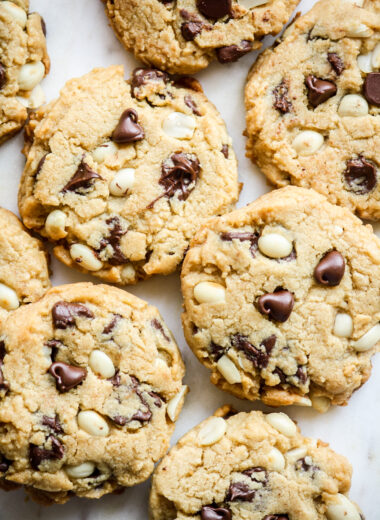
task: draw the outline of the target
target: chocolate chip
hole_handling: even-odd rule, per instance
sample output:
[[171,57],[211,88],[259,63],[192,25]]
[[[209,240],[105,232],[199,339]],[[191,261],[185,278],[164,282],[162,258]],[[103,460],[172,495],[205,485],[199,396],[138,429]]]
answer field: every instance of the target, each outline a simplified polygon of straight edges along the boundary
[[249,486],[243,482],[238,482],[230,485],[227,500],[230,501],[238,501],[236,500],[245,501],[250,501],[254,498],[256,491],[249,488]]
[[91,187],[93,179],[99,179],[102,177],[90,168],[84,161],[84,158],[82,160],[73,176],[67,183],[61,191],[64,193],[68,191],[78,193],[78,190],[83,189],[87,189]]
[[201,512],[201,520],[231,520],[232,516],[230,510],[226,508],[221,507],[207,506],[203,506]]
[[299,366],[295,375],[299,380],[300,380],[301,384],[305,384],[307,380],[308,379],[306,366]]
[[132,417],[130,420],[131,421],[135,420],[141,422],[141,423],[146,422],[147,422],[151,419],[152,415],[151,411],[149,410],[144,411],[140,410],[138,410]]
[[325,254],[319,262],[314,271],[314,276],[317,282],[323,285],[330,286],[337,286],[341,281],[343,277],[345,270],[345,261],[342,255],[338,251],[334,250],[329,252]]
[[200,111],[199,110],[197,105],[193,99],[190,95],[186,95],[184,98],[184,102],[192,111],[195,115],[200,116],[202,115]]
[[45,154],[40,160],[38,164],[36,170],[35,175],[37,178],[39,174],[42,169],[46,159],[47,155],[49,155],[50,154]]
[[221,152],[224,156],[227,160],[229,156],[229,146],[225,144],[222,147]]
[[75,366],[69,365],[63,362],[55,362],[49,367],[49,372],[56,380],[56,386],[59,391],[63,393],[68,391],[79,385],[86,378],[87,374],[87,370],[83,368]]
[[59,419],[58,414],[53,417],[51,417],[44,415],[42,419],[42,425],[47,426],[57,433],[64,433],[64,431],[60,422]]
[[169,342],[170,340],[170,339],[166,334],[162,324],[156,319],[153,319],[151,322],[152,325],[155,329],[160,331],[165,340]]
[[275,374],[279,377],[280,381],[280,383],[284,384],[287,382],[287,378],[288,376],[278,367],[276,367],[273,372],[273,374]]
[[240,45],[235,45],[227,46],[216,49],[216,53],[218,61],[222,64],[230,63],[235,62],[243,56],[248,53],[252,50],[252,43],[246,40],[242,40]]
[[3,88],[6,82],[6,71],[4,66],[0,62],[0,90]]
[[119,122],[112,134],[112,140],[119,144],[123,144],[136,142],[144,139],[145,135],[144,131],[142,127],[138,122],[138,116],[137,112],[133,109],[126,109],[122,114],[120,118]]
[[228,15],[232,15],[232,0],[197,0],[197,7],[200,12],[206,17],[211,19],[216,20],[223,17]]
[[3,361],[6,354],[5,345],[4,341],[0,341],[0,390],[7,390],[9,389],[9,385],[7,381],[6,381],[2,371]]
[[197,35],[201,32],[205,24],[195,15],[184,9],[180,9],[180,15],[187,21],[181,24],[181,33],[183,37],[186,41],[193,41]]
[[46,38],[47,34],[46,23],[43,17],[41,15],[40,19],[41,23],[41,28],[44,35]]
[[[243,474],[250,477],[252,481],[257,482],[255,483],[260,483],[264,486],[266,486],[268,482],[268,474],[264,467],[254,467],[247,470],[243,471]],[[264,473],[264,478],[260,478],[258,474],[261,474]]]
[[225,351],[223,347],[220,346],[213,342],[211,342],[209,346],[209,349],[211,356],[215,359],[213,360],[218,361],[223,355]]
[[55,361],[55,359],[58,353],[59,349],[63,347],[64,345],[61,341],[53,339],[46,342],[45,345],[51,349],[51,357],[52,361]]
[[175,79],[174,84],[176,87],[189,89],[194,91],[202,93],[203,91],[202,87],[198,80],[190,76],[179,76],[181,77]]
[[288,515],[280,514],[277,514],[273,515],[267,515],[262,519],[265,520],[289,520],[289,519]]
[[163,72],[156,69],[146,68],[138,68],[134,70],[131,81],[131,91],[132,97],[139,98],[139,88],[151,82],[153,83],[157,83],[161,82],[165,84],[169,83],[170,79],[169,75]]
[[338,76],[342,73],[345,67],[344,68],[344,63],[342,59],[335,53],[327,53],[327,58],[332,67]]
[[307,458],[302,458],[296,461],[295,465],[295,469],[299,471],[312,472],[313,474],[317,472],[320,468],[318,466],[311,463],[311,457],[305,457]]
[[75,317],[77,316],[90,318],[90,319],[94,318],[94,315],[90,309],[84,305],[79,303],[74,303],[63,301],[58,301],[53,307],[52,312],[53,324],[55,328],[60,329],[65,329],[75,325]]
[[31,465],[33,469],[37,471],[40,464],[45,460],[62,459],[64,454],[64,447],[62,443],[52,435],[47,439],[51,441],[52,448],[49,450],[38,446],[33,444],[29,444],[29,460]]
[[113,386],[118,387],[120,386],[121,382],[121,378],[119,370],[118,369],[113,377],[108,379],[108,381],[112,383]]
[[161,396],[154,392],[148,392],[148,395],[153,398],[153,401],[156,407],[160,408],[162,407],[163,400],[161,397]]
[[273,107],[279,111],[283,114],[289,113],[292,109],[292,104],[289,98],[288,93],[288,86],[287,82],[283,79],[279,85],[277,85],[273,91],[273,94],[275,98],[273,105]]
[[6,458],[5,456],[0,454],[0,473],[5,473],[9,468],[11,464],[11,461]]
[[176,192],[179,192],[178,199],[182,201],[186,200],[195,187],[195,184],[198,178],[200,170],[200,164],[198,159],[195,155],[181,152],[176,153],[171,155],[170,158],[163,162],[162,167],[162,174],[159,181],[159,184],[164,187],[164,193],[147,206],[148,208],[152,208],[157,200],[163,197],[173,197]]
[[380,72],[374,73],[369,73],[366,78],[364,83],[363,92],[366,99],[369,103],[376,106],[380,106]]
[[376,169],[373,164],[372,164],[363,157],[358,158],[347,161],[347,166],[343,175],[347,190],[348,189],[358,195],[370,193],[375,187],[377,183],[377,174]]
[[337,91],[337,87],[333,82],[315,77],[314,75],[310,75],[306,78],[305,82],[308,89],[308,99],[310,103],[314,108],[326,101],[331,97],[335,95]]
[[0,341],[0,360],[3,360],[6,354],[5,343],[4,341]]
[[231,241],[235,239],[241,241],[251,241],[250,251],[253,258],[255,258],[258,247],[258,243],[259,235],[256,233],[240,231],[232,231],[230,232],[223,232],[220,236],[222,241]]
[[294,304],[294,297],[292,293],[286,290],[277,290],[273,293],[269,293],[265,294],[259,298],[258,303],[258,308],[261,313],[268,315],[272,319],[281,323],[287,321],[292,311]]
[[256,368],[261,369],[265,368],[268,364],[270,354],[275,344],[276,340],[276,336],[274,335],[271,336],[262,341],[261,345],[262,349],[256,347],[249,342],[247,337],[240,334],[236,334],[231,338],[231,342],[234,347],[239,350],[243,351],[246,356],[253,364]]
[[98,252],[102,251],[110,245],[112,248],[113,252],[112,256],[107,259],[107,262],[111,265],[116,266],[128,263],[128,260],[123,253],[120,247],[120,241],[123,235],[125,235],[127,231],[124,231],[119,218],[115,216],[107,219],[106,223],[109,229],[109,236],[104,238],[100,242]]
[[289,262],[294,260],[298,257],[297,256],[295,249],[293,248],[290,254],[286,257],[283,257],[275,260],[279,263],[285,262]]
[[112,319],[110,323],[103,328],[102,334],[107,335],[112,334],[110,333],[114,330],[118,323],[122,318],[122,316],[118,314],[114,314]]

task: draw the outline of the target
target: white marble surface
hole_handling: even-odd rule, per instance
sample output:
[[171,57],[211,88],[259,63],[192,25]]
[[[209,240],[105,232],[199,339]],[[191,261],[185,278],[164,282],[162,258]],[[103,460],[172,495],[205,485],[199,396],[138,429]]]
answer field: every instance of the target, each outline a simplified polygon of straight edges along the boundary
[[[349,457],[354,467],[353,483],[351,497],[360,504],[368,520],[380,520],[380,355],[374,362],[372,377],[362,389],[354,394],[348,407],[331,409],[324,417],[309,409],[288,408],[289,415],[298,420],[304,434],[321,438],[331,444],[333,448]],[[85,73],[94,67],[122,63],[126,66],[126,76],[136,65],[135,60],[122,49],[109,27],[100,0],[31,0],[31,9],[39,11],[46,19],[49,51],[52,63],[51,72],[43,84],[48,100],[53,99],[66,80]],[[173,443],[190,428],[209,415],[219,406],[225,403],[233,403],[237,408],[246,410],[262,408],[259,404],[243,403],[216,389],[208,380],[208,373],[198,362],[185,344],[180,324],[181,299],[178,274],[165,278],[157,277],[128,290],[158,306],[181,347],[187,368],[186,382],[192,390],[188,397],[173,439]],[[239,205],[245,205],[269,189],[262,175],[245,157],[243,90],[246,74],[256,55],[250,54],[236,64],[222,67],[216,63],[198,75],[205,91],[224,116],[233,139],[240,166],[240,179],[244,184]],[[99,520],[141,520],[147,518],[149,482],[125,491],[122,495],[105,497],[98,501],[73,499],[64,505],[45,508],[27,500],[23,491],[0,493],[0,520],[42,519]],[[17,188],[24,161],[20,153],[23,138],[19,136],[0,147],[0,205],[17,212]],[[66,268],[53,259],[53,285],[90,279]],[[300,5],[303,11],[313,4],[313,0],[303,0]]]

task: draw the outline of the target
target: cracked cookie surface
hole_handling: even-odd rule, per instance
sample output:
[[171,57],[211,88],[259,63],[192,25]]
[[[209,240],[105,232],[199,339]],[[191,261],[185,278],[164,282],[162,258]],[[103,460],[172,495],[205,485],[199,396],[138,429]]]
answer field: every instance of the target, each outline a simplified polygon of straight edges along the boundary
[[380,287],[380,242],[371,229],[346,209],[330,204],[324,197],[312,190],[289,186],[265,195],[246,207],[219,218],[212,219],[202,227],[192,241],[182,268],[182,288],[184,299],[183,325],[187,342],[200,361],[212,372],[211,379],[214,384],[242,398],[253,400],[260,399],[272,406],[295,404],[312,406],[324,412],[330,404],[346,404],[352,393],[369,378],[371,369],[370,359],[380,345],[380,308],[378,294]]
[[21,129],[28,117],[28,108],[34,109],[44,103],[44,95],[39,84],[44,77],[49,71],[50,64],[46,49],[45,30],[45,23],[38,13],[29,13],[29,0],[16,0],[12,1],[0,0],[0,46],[1,50],[0,63],[0,143],[4,141]]
[[177,345],[156,309],[132,295],[110,286],[82,283],[52,288],[40,301],[13,312],[5,321],[0,338],[2,384],[0,388],[0,465],[1,485],[16,484],[24,485],[36,501],[64,503],[71,495],[96,498],[146,480],[153,471],[154,464],[166,452],[176,419],[182,407],[186,387],[181,386],[184,368]]
[[349,208],[363,218],[380,219],[380,2],[369,0],[346,1],[340,0],[321,0],[306,14],[298,19],[286,31],[278,46],[264,52],[254,65],[249,75],[245,93],[247,116],[247,153],[273,184],[279,187],[289,184],[312,188],[324,194],[332,202]]
[[109,282],[127,284],[156,274],[168,274],[176,270],[182,260],[190,240],[201,223],[209,216],[222,214],[232,208],[238,196],[237,163],[225,125],[214,107],[205,97],[198,82],[191,78],[180,78],[175,82],[167,74],[151,69],[137,69],[129,83],[123,79],[123,67],[116,66],[105,69],[97,69],[79,79],[72,80],[64,87],[58,100],[36,114],[27,127],[28,143],[26,149],[27,161],[19,190],[19,207],[25,225],[55,242],[54,253],[65,264],[91,273]]
[[208,66],[211,61],[218,59],[221,64],[235,61],[245,54],[261,46],[260,40],[266,35],[278,33],[289,18],[299,0],[168,0],[103,0],[109,20],[118,38],[127,49],[135,53],[136,57],[144,62],[173,73],[192,74]]
[[308,518],[315,520],[362,519],[358,509],[346,496],[350,488],[351,468],[347,460],[330,449],[326,443],[302,436],[295,424],[287,415],[280,413],[266,414],[256,411],[229,416],[229,409],[225,407],[193,429],[179,440],[159,464],[154,474],[150,502],[150,510],[152,520],[300,520]]

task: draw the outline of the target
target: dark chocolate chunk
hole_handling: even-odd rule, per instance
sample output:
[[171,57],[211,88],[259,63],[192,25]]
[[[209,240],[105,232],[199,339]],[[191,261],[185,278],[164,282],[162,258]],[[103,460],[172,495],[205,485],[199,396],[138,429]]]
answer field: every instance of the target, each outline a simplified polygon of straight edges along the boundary
[[245,501],[250,501],[254,498],[256,491],[249,488],[247,484],[243,482],[238,482],[230,485],[227,500],[230,501],[238,501],[236,500]]
[[318,78],[313,75],[308,75],[305,81],[308,91],[308,99],[310,103],[314,108],[326,101],[331,97],[335,95],[337,91],[337,88],[334,82]]
[[239,350],[243,351],[246,356],[253,364],[256,368],[260,369],[265,368],[268,364],[270,354],[275,344],[276,340],[276,336],[274,335],[271,336],[262,341],[260,346],[264,347],[261,349],[256,347],[249,342],[247,337],[240,334],[236,334],[231,338],[231,342],[234,347]]
[[78,193],[78,190],[85,189],[89,189],[92,185],[92,181],[95,179],[99,179],[102,177],[90,168],[84,161],[84,158],[82,160],[73,176],[67,183],[61,191],[64,193],[69,191],[73,192]]
[[345,261],[342,255],[338,251],[334,250],[329,252],[325,254],[319,262],[314,271],[314,276],[317,282],[323,285],[330,286],[337,286],[341,281],[343,277],[345,270]]
[[174,85],[178,88],[184,88],[192,90],[196,92],[203,92],[202,86],[201,85],[198,80],[190,76],[179,76],[181,77],[175,79],[174,81]]
[[79,385],[85,379],[87,375],[87,371],[85,368],[69,365],[63,362],[54,362],[49,369],[49,373],[55,378],[56,382],[56,386],[59,391],[63,393],[68,391]]
[[231,241],[235,239],[241,241],[251,241],[250,251],[253,258],[255,258],[258,247],[258,242],[259,236],[257,233],[253,233],[248,231],[233,231],[229,232],[223,232],[220,236],[222,241]]
[[166,334],[162,324],[157,319],[153,319],[151,322],[152,325],[156,330],[160,331],[165,340],[169,342],[170,340],[170,339]]
[[144,422],[148,422],[151,419],[152,415],[151,411],[150,410],[142,411],[144,410],[139,410],[131,417],[130,421],[136,420],[142,423]]
[[131,83],[131,89],[132,97],[136,97],[139,98],[138,94],[139,94],[138,90],[143,86],[150,82],[156,82],[154,83],[162,82],[166,84],[170,82],[170,78],[169,75],[157,69],[145,68],[136,68],[133,73]]
[[290,292],[286,290],[277,290],[273,293],[269,293],[265,294],[259,298],[258,303],[258,308],[261,313],[268,315],[268,317],[274,320],[274,321],[283,322],[287,321],[292,311],[294,304],[294,295]]
[[365,80],[363,88],[363,92],[366,99],[369,103],[376,106],[380,106],[380,72],[373,72],[368,74]]
[[35,176],[38,177],[38,175],[42,169],[45,162],[46,158],[48,154],[46,154],[42,156],[38,164],[36,169]]
[[[262,484],[264,486],[266,486],[268,482],[268,474],[264,467],[254,467],[247,470],[243,471],[243,474],[250,477],[252,481]],[[262,474],[260,473],[264,473],[264,479],[260,479],[257,474]]]
[[11,464],[11,461],[7,459],[4,455],[0,454],[0,473],[5,473],[9,468]]
[[0,90],[3,88],[6,83],[6,72],[5,68],[1,62],[0,63]]
[[113,377],[108,379],[108,381],[112,383],[113,386],[118,387],[120,386],[121,382],[121,378],[119,370],[118,369]]
[[200,116],[202,115],[197,105],[194,100],[190,95],[186,95],[184,98],[184,102],[192,111],[195,115]]
[[154,405],[161,409],[163,401],[161,397],[161,396],[154,392],[149,392],[148,395],[153,398]]
[[289,520],[289,519],[288,515],[282,514],[276,514],[272,515],[267,515],[262,519],[265,520]]
[[229,146],[225,144],[222,147],[221,152],[224,156],[227,160],[229,156]]
[[285,384],[287,382],[287,378],[288,376],[278,367],[276,367],[273,372],[275,374],[279,377],[280,381],[281,384]]
[[0,391],[1,389],[6,390],[8,390],[9,386],[8,382],[5,380],[2,369],[3,363],[4,358],[6,354],[5,345],[4,341],[0,341]]
[[49,427],[50,428],[57,433],[60,434],[64,433],[64,431],[60,422],[59,419],[58,414],[53,417],[51,417],[44,415],[42,419],[42,424]]
[[32,444],[29,445],[29,460],[31,465],[33,469],[37,471],[40,464],[45,460],[49,460],[62,459],[64,454],[64,447],[60,440],[55,437],[51,435],[47,438],[50,440],[52,448],[50,449],[42,448],[36,445]]
[[113,253],[111,257],[106,260],[111,265],[116,266],[124,264],[128,262],[128,260],[123,253],[120,246],[120,241],[123,235],[125,235],[128,231],[124,231],[121,225],[120,219],[116,216],[107,219],[106,223],[109,229],[109,235],[101,240],[99,246],[98,252],[102,251],[109,245],[113,248]]
[[308,378],[307,373],[306,367],[305,365],[303,366],[299,366],[295,375],[299,379],[301,384],[305,384]]
[[279,85],[277,85],[273,91],[274,99],[273,107],[279,111],[283,114],[289,113],[292,109],[292,104],[289,98],[288,93],[288,86],[287,82],[283,79]]
[[126,109],[121,116],[118,124],[113,132],[112,137],[113,141],[119,144],[123,144],[136,142],[144,139],[145,135],[144,131],[142,127],[138,122],[138,115],[135,109]]
[[115,328],[122,317],[122,316],[118,314],[114,314],[112,319],[110,323],[104,327],[103,331],[101,332],[105,335],[109,335]]
[[211,342],[209,348],[211,355],[214,359],[216,361],[217,361],[223,356],[224,352],[224,348],[220,346],[213,342]]
[[94,318],[94,315],[90,309],[84,305],[79,303],[74,303],[63,301],[58,301],[54,306],[52,310],[52,314],[53,322],[54,327],[58,329],[65,329],[75,325],[75,317],[77,316],[90,318]]
[[201,512],[201,520],[231,520],[232,517],[231,512],[229,509],[222,507],[207,506],[203,506]]
[[358,158],[347,161],[347,166],[343,175],[346,187],[349,191],[353,191],[355,194],[362,195],[371,192],[375,187],[377,183],[377,174],[376,169],[373,164],[372,164],[364,158],[360,156]]
[[339,77],[343,71],[345,67],[344,68],[344,64],[343,60],[335,53],[333,52],[327,54],[327,58],[333,69]]
[[196,37],[202,30],[204,26],[204,23],[200,20],[188,20],[190,21],[183,22],[181,25],[181,33],[183,37],[186,41],[193,41]]
[[306,460],[306,458],[302,458],[298,460],[297,460],[295,464],[295,466],[296,470],[301,471],[316,473],[320,468],[316,465],[313,464]]
[[223,47],[216,49],[216,53],[218,61],[222,64],[230,63],[235,62],[243,56],[248,53],[252,50],[252,42],[246,40],[242,40],[240,45],[232,45]]
[[197,7],[200,13],[201,13],[206,17],[211,19],[216,20],[225,16],[232,16],[232,0],[197,0]]

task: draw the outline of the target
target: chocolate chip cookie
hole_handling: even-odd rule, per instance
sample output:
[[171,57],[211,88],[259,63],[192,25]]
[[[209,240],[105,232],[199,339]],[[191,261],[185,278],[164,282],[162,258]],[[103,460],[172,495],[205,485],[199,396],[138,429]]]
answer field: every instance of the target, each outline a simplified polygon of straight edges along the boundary
[[30,236],[16,216],[8,210],[0,208],[0,321],[0,325],[10,311],[17,309],[20,305],[32,302],[40,298],[50,286],[47,254],[40,241]]
[[49,70],[50,62],[47,54],[45,37],[46,31],[45,23],[39,14],[28,12],[29,0],[0,0],[0,46],[1,50],[0,61],[0,143],[21,129],[28,117],[28,109],[35,109],[44,103],[45,99],[40,83]]
[[138,59],[171,73],[192,74],[208,66],[210,62],[216,59],[223,64],[237,61],[240,57],[261,46],[260,40],[267,34],[276,34],[288,20],[299,0],[103,0],[109,20],[117,36],[127,49],[133,52]]
[[1,369],[0,400],[0,471],[3,486],[12,483],[24,485],[33,498],[39,501],[63,503],[72,495],[93,498],[145,481],[153,470],[154,464],[167,450],[174,423],[182,407],[186,390],[182,383],[184,368],[177,345],[156,309],[132,295],[110,286],[82,283],[52,288],[39,302],[18,309],[7,318],[0,336]]
[[294,422],[284,413],[263,414],[257,411],[232,415],[228,407],[224,407],[185,435],[164,458],[155,471],[150,500],[151,520],[184,519],[211,520],[303,520],[312,518],[316,520],[362,520],[357,506],[346,497],[350,487],[351,467],[346,458],[332,451],[326,443],[302,436]]
[[295,404],[313,406],[320,411],[327,410],[330,403],[344,405],[350,397],[370,376],[371,366],[370,358],[380,347],[380,241],[367,226],[345,208],[332,205],[321,195],[312,190],[289,186],[262,196],[256,202],[222,217],[212,219],[202,227],[193,240],[183,265],[182,282],[185,309],[183,322],[186,339],[195,354],[212,372],[211,379],[214,384],[240,397],[252,400],[260,399],[272,406]]
[[105,69],[97,69],[81,78],[70,81],[63,89],[59,99],[35,114],[27,128],[27,162],[20,185],[19,205],[24,224],[55,243],[54,254],[65,264],[93,274],[110,282],[128,284],[155,274],[167,274],[173,272],[181,262],[190,240],[199,226],[209,216],[222,214],[232,208],[238,196],[237,163],[225,125],[214,107],[205,97],[198,82],[191,78],[180,78],[175,81],[166,74],[154,69],[137,69],[129,83],[124,80],[122,67],[115,66]]
[[327,196],[330,201],[349,208],[363,218],[380,219],[380,2],[370,0],[321,0],[305,15],[299,18],[287,30],[280,44],[264,53],[251,70],[246,88],[248,154],[261,168],[270,181],[279,187],[289,184],[313,188]]

